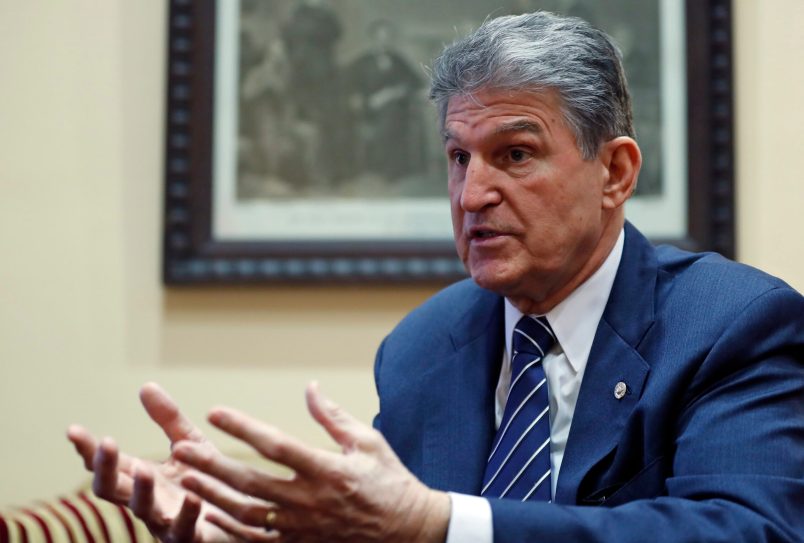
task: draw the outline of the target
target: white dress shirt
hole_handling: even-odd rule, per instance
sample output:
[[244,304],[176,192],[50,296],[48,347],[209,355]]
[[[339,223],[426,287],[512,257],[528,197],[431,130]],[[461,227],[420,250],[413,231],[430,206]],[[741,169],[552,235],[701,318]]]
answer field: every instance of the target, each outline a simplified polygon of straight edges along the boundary
[[[545,315],[557,338],[557,344],[544,356],[543,365],[547,377],[550,420],[551,491],[554,496],[569,432],[582,380],[595,334],[606,305],[622,255],[625,234],[621,231],[613,249],[598,270],[561,302]],[[488,499],[450,492],[452,509],[446,543],[493,543],[493,530],[491,508]],[[496,427],[499,428],[511,379],[511,368],[510,353],[512,349],[513,329],[523,314],[506,299],[505,304],[505,324],[506,344],[496,393],[495,412]]]

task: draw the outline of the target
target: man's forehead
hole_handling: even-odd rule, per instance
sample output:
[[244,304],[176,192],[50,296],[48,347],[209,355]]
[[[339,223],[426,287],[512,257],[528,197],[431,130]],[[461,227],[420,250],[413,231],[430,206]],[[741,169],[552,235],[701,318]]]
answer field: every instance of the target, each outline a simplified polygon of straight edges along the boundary
[[553,122],[562,116],[561,102],[556,92],[551,90],[533,91],[491,89],[453,96],[448,101],[444,118],[445,136],[459,125],[490,121],[499,126],[497,130],[504,131],[538,130],[544,125]]

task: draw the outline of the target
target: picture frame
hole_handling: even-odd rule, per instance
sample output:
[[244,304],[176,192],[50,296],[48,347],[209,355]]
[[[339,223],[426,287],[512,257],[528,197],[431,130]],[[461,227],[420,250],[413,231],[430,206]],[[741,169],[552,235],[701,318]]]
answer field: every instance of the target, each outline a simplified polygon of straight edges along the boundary
[[[264,283],[425,282],[445,283],[466,276],[452,243],[445,178],[438,165],[442,153],[435,128],[412,123],[409,138],[400,136],[399,109],[393,115],[394,137],[382,136],[381,122],[364,113],[375,96],[393,96],[407,78],[409,100],[403,114],[408,118],[435,118],[434,111],[426,111],[423,60],[410,60],[427,45],[429,52],[465,32],[472,21],[461,20],[448,27],[451,0],[427,0],[427,10],[442,9],[445,15],[415,9],[416,2],[407,0],[408,18],[391,22],[377,15],[390,0],[342,0],[332,9],[343,51],[328,52],[353,84],[338,102],[329,102],[335,80],[322,69],[309,67],[326,55],[304,33],[309,22],[299,18],[300,5],[327,6],[323,0],[170,0],[168,21],[163,280],[169,286]],[[733,258],[735,248],[731,5],[730,0],[654,0],[656,28],[639,31],[665,36],[656,46],[659,60],[643,60],[642,66],[658,65],[663,69],[649,82],[646,69],[629,71],[639,142],[654,169],[642,170],[640,193],[626,214],[655,241],[672,243],[691,250],[713,250]],[[368,40],[380,41],[383,24],[386,34],[397,34],[393,45],[409,65],[398,70],[396,85],[381,82],[374,96],[364,90],[372,81],[371,71],[360,71],[362,59],[369,58]],[[582,10],[590,0],[511,0],[508,4],[520,8],[569,6],[623,42],[638,41],[640,47],[623,48],[627,72],[632,51],[645,52],[646,36],[628,34],[645,15],[632,11],[652,3],[641,0],[618,0],[633,13],[626,26],[609,29]],[[319,82],[281,94],[276,90],[284,69],[264,52],[278,42],[292,61],[293,35],[306,56],[303,78],[320,71]],[[333,14],[307,12],[319,24]],[[248,45],[249,27],[254,37],[265,42]],[[443,26],[443,36],[436,32],[430,18]],[[318,111],[301,111],[308,104],[317,104]],[[340,141],[334,152],[323,144]],[[295,107],[295,117],[280,118]],[[350,117],[325,117],[347,112]],[[314,36],[327,35],[317,27]]]

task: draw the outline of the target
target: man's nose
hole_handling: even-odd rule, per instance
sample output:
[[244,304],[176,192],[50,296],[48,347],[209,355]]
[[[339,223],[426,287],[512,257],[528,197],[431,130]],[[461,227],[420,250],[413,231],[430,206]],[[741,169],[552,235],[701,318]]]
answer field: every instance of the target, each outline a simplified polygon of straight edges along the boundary
[[473,157],[466,170],[461,195],[461,205],[464,210],[470,212],[477,212],[488,206],[500,204],[501,196],[497,184],[499,172],[491,165],[481,159]]

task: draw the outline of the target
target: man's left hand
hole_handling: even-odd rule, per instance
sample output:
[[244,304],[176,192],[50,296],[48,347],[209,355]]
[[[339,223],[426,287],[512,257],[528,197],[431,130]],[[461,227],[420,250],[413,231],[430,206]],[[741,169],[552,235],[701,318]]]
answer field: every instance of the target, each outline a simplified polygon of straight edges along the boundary
[[265,527],[270,540],[272,535],[284,542],[444,542],[451,512],[448,494],[429,489],[406,469],[379,432],[365,425],[322,396],[315,382],[306,389],[307,406],[313,417],[343,449],[341,453],[312,448],[277,429],[230,408],[218,408],[211,411],[209,419],[214,426],[252,446],[264,457],[293,470],[294,476],[287,478],[271,475],[231,459],[216,451],[188,442],[180,442],[173,451],[176,458],[206,474],[190,474],[182,480],[183,485],[230,515],[212,512],[206,518],[232,534],[248,541],[254,540],[251,527]]

